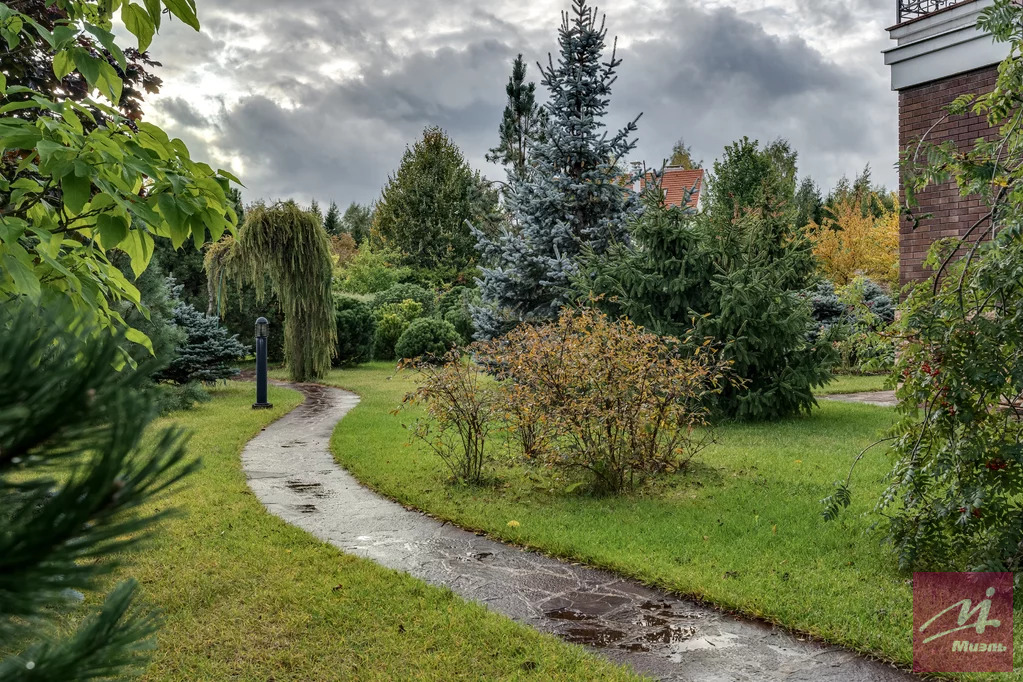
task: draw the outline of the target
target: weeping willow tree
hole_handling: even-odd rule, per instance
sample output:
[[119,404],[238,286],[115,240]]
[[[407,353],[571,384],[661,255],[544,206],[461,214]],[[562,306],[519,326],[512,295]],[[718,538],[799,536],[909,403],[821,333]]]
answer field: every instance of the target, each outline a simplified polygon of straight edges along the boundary
[[279,299],[284,312],[285,358],[292,380],[300,382],[319,379],[330,369],[336,334],[331,286],[332,266],[328,236],[318,219],[301,209],[292,200],[267,206],[258,204],[248,210],[237,240],[228,237],[210,247],[204,260],[208,279],[221,311],[226,300],[227,284],[253,284],[258,301],[264,299],[268,281]]

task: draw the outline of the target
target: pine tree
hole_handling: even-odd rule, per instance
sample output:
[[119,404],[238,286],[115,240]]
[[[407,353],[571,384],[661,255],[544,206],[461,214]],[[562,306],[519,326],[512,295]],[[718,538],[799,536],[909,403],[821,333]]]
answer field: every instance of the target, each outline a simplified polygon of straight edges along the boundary
[[531,160],[523,177],[512,176],[507,199],[513,223],[494,236],[477,229],[475,235],[484,266],[479,284],[483,303],[472,310],[479,338],[490,338],[523,321],[551,319],[571,297],[569,281],[584,250],[603,254],[611,244],[627,239],[626,222],[639,208],[637,196],[624,186],[622,163],[635,144],[636,119],[614,134],[606,133],[604,121],[619,61],[614,52],[604,61],[606,29],[586,0],[573,0],[572,13],[564,12],[559,33],[560,54],[557,63],[549,56],[547,68],[540,67],[550,96],[544,107],[548,117],[544,140],[533,140],[528,148]]
[[335,201],[331,201],[328,211],[323,222],[324,227],[328,234],[335,236],[342,234],[342,220],[338,205]]
[[466,221],[480,224],[489,219],[497,209],[497,195],[484,178],[470,167],[458,148],[440,128],[432,127],[425,130],[422,139],[407,148],[397,171],[390,177],[377,205],[373,227],[388,246],[403,253],[403,264],[420,271],[436,271],[442,274],[440,278],[453,281],[460,275],[473,268],[477,259],[474,240]]
[[323,214],[316,199],[313,199],[309,207],[308,211],[322,226],[324,219]]
[[500,143],[489,151],[485,160],[506,166],[509,173],[519,177],[524,176],[528,158],[528,149],[531,140],[541,138],[546,120],[545,111],[535,103],[535,82],[525,83],[526,67],[521,54],[513,61],[513,70],[506,88],[508,100],[499,129]]
[[[113,367],[120,355],[117,337],[66,319],[61,322],[35,306],[9,302],[0,308],[0,380],[6,388],[0,396],[0,647],[0,679],[7,681],[124,679],[139,671],[153,647],[158,620],[136,603],[137,584],[131,579],[114,588],[99,607],[88,606],[82,594],[105,586],[121,552],[143,540],[154,522],[169,511],[149,511],[142,506],[195,467],[184,463],[183,435],[174,428],[144,435],[155,412],[150,394],[143,390],[149,381],[147,369],[115,371]],[[68,614],[85,614],[73,634],[64,632]]]

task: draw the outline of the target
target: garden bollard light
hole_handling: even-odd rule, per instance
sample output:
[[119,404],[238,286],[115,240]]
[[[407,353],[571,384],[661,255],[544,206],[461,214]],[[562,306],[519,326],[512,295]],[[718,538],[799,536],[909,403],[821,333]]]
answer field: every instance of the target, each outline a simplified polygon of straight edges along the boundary
[[269,331],[269,324],[267,318],[261,317],[256,320],[255,326],[256,348],[256,403],[252,404],[253,409],[269,409],[274,406],[267,402],[267,346]]

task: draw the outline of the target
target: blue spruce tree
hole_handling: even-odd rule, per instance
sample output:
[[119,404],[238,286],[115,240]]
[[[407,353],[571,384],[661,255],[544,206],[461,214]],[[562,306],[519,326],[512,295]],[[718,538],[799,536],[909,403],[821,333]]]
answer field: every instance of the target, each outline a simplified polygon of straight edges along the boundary
[[603,18],[584,0],[573,0],[572,12],[563,12],[559,37],[560,53],[556,64],[550,55],[547,67],[541,66],[543,85],[549,90],[549,100],[545,105],[547,124],[543,134],[530,141],[529,164],[524,174],[509,173],[508,209],[511,215],[510,225],[495,235],[475,230],[483,266],[479,283],[482,303],[471,311],[478,338],[492,338],[523,322],[551,319],[571,297],[570,277],[574,274],[579,256],[585,252],[604,253],[611,244],[627,241],[626,223],[639,209],[638,199],[623,179],[625,156],[634,148],[638,117],[612,136],[603,122],[619,62],[612,47],[611,60],[603,61],[606,33]]

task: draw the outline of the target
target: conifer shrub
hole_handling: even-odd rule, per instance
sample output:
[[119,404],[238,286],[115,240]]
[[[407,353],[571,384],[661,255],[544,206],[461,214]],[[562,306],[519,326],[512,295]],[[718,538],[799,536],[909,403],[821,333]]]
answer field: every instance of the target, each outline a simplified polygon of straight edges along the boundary
[[385,303],[375,310],[375,315],[377,324],[375,334],[374,357],[383,360],[393,359],[395,355],[395,346],[402,335],[412,322],[422,316],[423,308],[421,304],[416,301],[410,299],[395,303]]
[[421,318],[412,322],[402,334],[395,346],[395,354],[401,359],[422,358],[426,361],[440,362],[454,348],[460,344],[461,337],[453,325],[447,321],[436,318]]
[[342,295],[335,297],[335,318],[337,325],[337,334],[336,351],[333,363],[335,367],[344,367],[366,362],[372,359],[375,344],[376,320],[369,305],[357,297]]
[[514,431],[539,421],[543,426],[543,438],[530,441],[532,451],[524,450],[524,456],[540,466],[584,474],[595,491],[618,492],[631,488],[646,477],[682,469],[709,440],[709,397],[722,389],[727,368],[708,340],[700,345],[701,351],[684,355],[678,352],[680,342],[645,331],[627,319],[614,320],[596,309],[563,310],[558,320],[538,326],[522,325],[502,338],[474,347],[480,363],[494,370],[502,385],[501,403],[509,406],[506,417]]
[[400,303],[407,300],[415,301],[422,306],[422,314],[432,314],[435,304],[435,297],[433,292],[419,285],[411,283],[403,283],[394,285],[376,294],[373,298],[373,308],[378,309],[383,305]]
[[[218,319],[199,312],[192,306],[179,300],[174,308],[173,322],[184,334],[184,341],[174,351],[174,356],[169,365],[156,375],[156,379],[184,386],[196,382],[209,385],[235,377],[240,371],[231,364],[248,355],[250,349],[243,345],[235,335],[231,335],[225,327],[221,326]],[[176,284],[174,291],[180,290]]]

